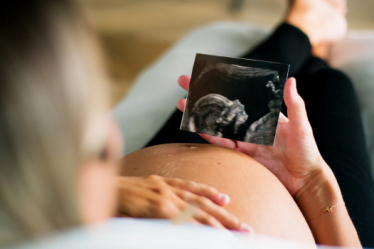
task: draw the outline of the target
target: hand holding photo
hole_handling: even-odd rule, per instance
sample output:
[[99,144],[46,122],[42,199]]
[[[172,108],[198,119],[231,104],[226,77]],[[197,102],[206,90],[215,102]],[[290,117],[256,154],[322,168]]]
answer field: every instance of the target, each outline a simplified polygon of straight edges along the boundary
[[241,141],[269,146],[273,146],[280,112],[283,101],[283,90],[285,82],[288,76],[289,65],[285,64],[243,59],[197,54],[194,65],[185,109],[180,129],[187,131],[199,133]]

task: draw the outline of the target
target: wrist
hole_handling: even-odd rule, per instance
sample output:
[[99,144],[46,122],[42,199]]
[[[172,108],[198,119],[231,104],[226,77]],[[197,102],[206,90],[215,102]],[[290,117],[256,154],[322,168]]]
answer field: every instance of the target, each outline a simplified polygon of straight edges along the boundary
[[311,219],[320,213],[328,207],[330,207],[342,202],[343,202],[343,198],[338,184],[336,179],[333,173],[327,164],[323,161],[321,166],[321,170],[316,174],[306,183],[304,187],[297,192],[294,196],[296,202],[307,220]]
[[361,247],[361,246],[357,233],[344,204],[343,198],[337,181],[332,171],[324,161],[320,168],[320,173],[315,175],[301,190],[294,195],[295,200],[303,214],[316,240],[316,244],[321,244],[334,246],[357,247]]

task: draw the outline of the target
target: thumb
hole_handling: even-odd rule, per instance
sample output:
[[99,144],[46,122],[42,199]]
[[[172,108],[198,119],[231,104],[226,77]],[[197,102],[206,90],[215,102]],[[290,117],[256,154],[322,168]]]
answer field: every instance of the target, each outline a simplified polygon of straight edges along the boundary
[[310,129],[310,126],[307,115],[304,101],[298,93],[296,87],[296,79],[294,78],[289,78],[286,82],[284,90],[284,100],[287,107],[287,113],[289,121],[289,125],[290,125],[292,129],[295,129],[299,131],[301,130]]

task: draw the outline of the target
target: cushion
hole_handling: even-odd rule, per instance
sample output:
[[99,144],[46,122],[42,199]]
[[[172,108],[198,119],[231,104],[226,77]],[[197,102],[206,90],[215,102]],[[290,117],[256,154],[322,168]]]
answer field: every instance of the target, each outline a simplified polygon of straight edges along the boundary
[[121,248],[142,249],[180,249],[184,248],[188,249],[225,248],[255,248],[283,248],[291,249],[304,248],[308,249],[316,248],[315,246],[271,237],[257,234],[250,236],[236,232],[199,225],[185,224],[179,225],[175,225],[166,220],[146,219],[133,219],[129,218],[121,219],[116,218],[110,220],[102,225],[88,228],[79,228],[51,238],[37,242],[20,246],[14,248],[25,249],[83,249],[117,249]]

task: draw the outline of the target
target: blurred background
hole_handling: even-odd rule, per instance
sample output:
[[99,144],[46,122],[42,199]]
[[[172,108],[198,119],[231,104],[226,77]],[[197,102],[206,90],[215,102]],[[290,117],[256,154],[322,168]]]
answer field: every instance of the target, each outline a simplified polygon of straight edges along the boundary
[[[113,105],[119,101],[128,91],[139,73],[151,64],[178,40],[197,27],[216,21],[236,21],[253,23],[268,29],[272,28],[280,22],[287,11],[289,0],[79,0],[83,8],[89,22],[101,39],[107,56],[108,64],[112,78],[111,88],[113,99]],[[374,29],[374,0],[348,0],[348,21],[349,29],[359,30],[366,29]]]

